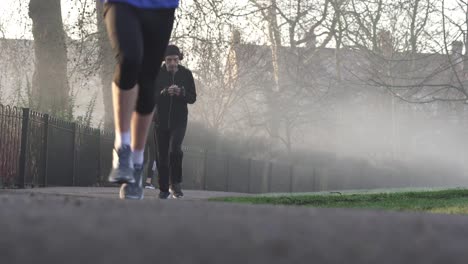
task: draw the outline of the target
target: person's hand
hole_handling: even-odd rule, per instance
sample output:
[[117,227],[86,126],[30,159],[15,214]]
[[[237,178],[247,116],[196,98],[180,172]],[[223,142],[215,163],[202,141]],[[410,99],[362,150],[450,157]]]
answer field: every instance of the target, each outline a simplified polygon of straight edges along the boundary
[[169,95],[172,96],[175,94],[176,94],[176,90],[177,86],[175,85],[171,85],[167,90]]
[[176,96],[180,96],[181,92],[181,88],[177,86],[175,86],[174,89],[174,93]]

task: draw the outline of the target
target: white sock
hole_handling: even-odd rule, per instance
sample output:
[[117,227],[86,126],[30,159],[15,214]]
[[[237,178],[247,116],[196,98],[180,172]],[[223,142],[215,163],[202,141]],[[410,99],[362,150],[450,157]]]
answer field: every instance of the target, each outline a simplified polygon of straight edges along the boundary
[[132,155],[133,159],[133,163],[135,164],[142,165],[144,160],[144,150],[133,150]]
[[115,140],[114,147],[117,149],[124,145],[130,145],[131,143],[131,133],[129,132],[124,132],[120,133],[117,131],[116,130],[115,136]]

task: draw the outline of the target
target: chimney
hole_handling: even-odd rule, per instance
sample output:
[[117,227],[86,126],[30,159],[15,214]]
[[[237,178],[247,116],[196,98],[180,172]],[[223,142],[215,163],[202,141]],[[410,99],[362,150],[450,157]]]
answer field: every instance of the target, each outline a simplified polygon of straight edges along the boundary
[[306,43],[306,47],[309,49],[315,49],[316,47],[316,36],[314,32],[312,31],[313,32],[309,32],[308,35]]
[[379,34],[379,42],[380,50],[385,57],[391,57],[393,53],[393,43],[392,39],[391,32],[387,30],[381,30]]
[[464,64],[463,66],[462,60],[463,62],[463,42],[459,41],[453,41],[451,45],[451,53],[450,55],[455,68],[458,70],[463,70]]
[[453,41],[452,44],[451,54],[455,57],[460,57],[458,56],[462,55],[463,47],[463,42],[459,41]]
[[231,37],[231,41],[233,45],[237,45],[241,43],[241,34],[239,30],[238,29],[234,29],[232,32]]

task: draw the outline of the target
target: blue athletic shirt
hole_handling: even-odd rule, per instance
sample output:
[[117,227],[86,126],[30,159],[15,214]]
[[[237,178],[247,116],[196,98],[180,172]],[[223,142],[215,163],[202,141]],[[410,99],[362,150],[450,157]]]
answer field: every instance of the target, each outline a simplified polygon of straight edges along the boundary
[[117,2],[124,3],[140,8],[147,9],[151,9],[172,8],[177,8],[179,4],[179,0],[102,0],[104,3],[109,2]]

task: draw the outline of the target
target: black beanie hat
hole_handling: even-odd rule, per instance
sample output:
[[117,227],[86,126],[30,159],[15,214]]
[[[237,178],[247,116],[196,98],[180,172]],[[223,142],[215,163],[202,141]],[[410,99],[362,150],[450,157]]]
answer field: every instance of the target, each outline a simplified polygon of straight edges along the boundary
[[181,53],[179,48],[175,45],[168,45],[165,52],[165,57],[173,55],[177,55],[179,58],[179,60],[182,60],[183,58],[183,54]]

